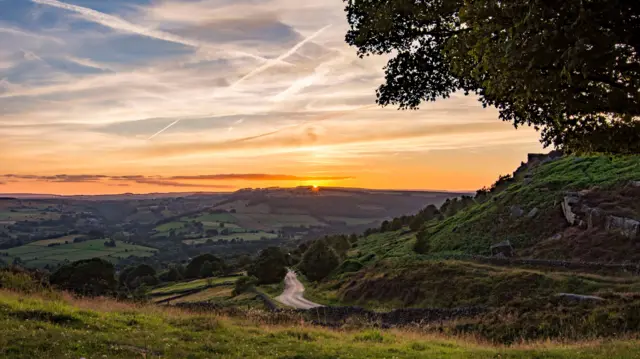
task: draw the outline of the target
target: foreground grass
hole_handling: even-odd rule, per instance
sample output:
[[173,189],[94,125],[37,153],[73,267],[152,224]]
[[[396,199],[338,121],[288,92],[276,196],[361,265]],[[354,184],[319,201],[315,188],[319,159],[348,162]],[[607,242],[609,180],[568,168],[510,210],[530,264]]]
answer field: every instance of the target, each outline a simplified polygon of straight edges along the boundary
[[483,345],[476,342],[422,335],[415,332],[392,330],[339,331],[310,327],[300,323],[293,325],[269,325],[264,321],[230,318],[208,314],[199,314],[147,305],[135,305],[104,299],[84,300],[53,293],[53,299],[39,296],[28,297],[12,292],[0,291],[0,357],[5,358],[144,358],[360,358],[604,358],[634,358],[640,356],[640,346],[632,341],[595,342],[564,346],[549,343],[508,348]]

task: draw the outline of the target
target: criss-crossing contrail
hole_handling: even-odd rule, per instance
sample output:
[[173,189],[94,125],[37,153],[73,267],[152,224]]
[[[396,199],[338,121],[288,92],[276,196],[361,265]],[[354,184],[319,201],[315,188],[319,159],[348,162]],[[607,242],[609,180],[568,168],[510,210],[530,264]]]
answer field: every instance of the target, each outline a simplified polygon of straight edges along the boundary
[[[220,50],[212,45],[190,39],[160,30],[146,28],[115,16],[97,11],[92,9],[55,0],[31,0],[32,2],[43,5],[51,6],[80,14],[86,20],[91,21],[116,30],[125,31],[152,38],[180,44],[192,47],[206,49],[213,52],[219,52]],[[223,51],[234,55],[248,57],[272,64],[281,64],[292,65],[280,60],[275,61],[264,57],[237,50],[225,50]]]
[[230,86],[232,88],[236,86],[247,79],[256,75],[274,66],[279,62],[284,60],[295,53],[303,46],[307,43],[312,40],[319,35],[328,28],[332,25],[327,25],[307,37],[295,45],[290,49],[286,52],[281,55],[276,59],[267,61],[266,63],[248,73],[235,82]]
[[[304,45],[319,35],[332,25],[327,25],[307,37],[295,45],[290,49],[275,59],[267,61],[266,63],[247,74],[228,87],[233,88],[243,81],[264,71],[276,65],[295,53]],[[182,120],[178,119],[164,128],[149,137],[148,140],[152,139],[173,126]],[[292,85],[293,89],[288,92],[292,93],[310,85],[311,84],[298,84],[297,87],[295,83]],[[57,1],[55,0],[31,0],[34,1]],[[280,98],[288,96],[286,94],[280,97]]]

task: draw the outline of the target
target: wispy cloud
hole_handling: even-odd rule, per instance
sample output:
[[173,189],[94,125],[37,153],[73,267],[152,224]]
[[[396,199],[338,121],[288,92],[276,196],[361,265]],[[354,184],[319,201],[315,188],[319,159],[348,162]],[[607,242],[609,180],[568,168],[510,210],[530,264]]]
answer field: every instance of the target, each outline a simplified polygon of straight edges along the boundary
[[274,60],[270,60],[261,66],[251,71],[239,79],[231,85],[231,89],[232,88],[236,87],[244,81],[265,71],[279,63],[295,53],[303,46],[307,43],[311,41],[318,36],[332,25],[327,25],[306,37],[301,41],[296,44],[290,49],[284,53]]
[[[211,52],[219,52],[219,49],[209,44],[190,39],[160,30],[147,28],[130,22],[115,16],[84,7],[66,3],[56,0],[31,0],[32,2],[71,11],[77,13],[86,20],[95,22],[115,30],[133,33],[143,36],[184,45],[196,48],[203,48]],[[226,52],[236,56],[245,56],[260,60],[272,64],[282,64],[283,62],[278,60],[274,61],[247,52],[234,50],[227,50]]]
[[33,38],[38,40],[42,40],[54,42],[60,44],[65,43],[60,39],[51,36],[45,35],[40,34],[24,30],[10,27],[5,27],[0,24],[0,33],[3,33],[25,37]]
[[[340,181],[354,178],[350,176],[305,176],[282,174],[266,174],[254,173],[244,174],[240,173],[238,174],[205,174],[199,175],[165,176],[125,175],[102,175],[88,174],[68,175],[64,174],[52,175],[18,174],[10,174],[0,175],[0,177],[12,182],[19,181],[51,182],[58,183],[104,183],[110,185],[117,185],[117,182],[129,182],[133,183],[175,187],[199,187],[222,188],[231,188],[231,185],[209,184],[205,182],[226,180],[231,181],[280,181],[284,182],[299,181]],[[185,181],[196,181],[197,183],[183,182]]]

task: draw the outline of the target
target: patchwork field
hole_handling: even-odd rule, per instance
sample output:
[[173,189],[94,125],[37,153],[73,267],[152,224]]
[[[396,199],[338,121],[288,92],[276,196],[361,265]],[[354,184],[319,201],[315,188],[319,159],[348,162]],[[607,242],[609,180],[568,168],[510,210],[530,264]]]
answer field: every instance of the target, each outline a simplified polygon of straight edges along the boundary
[[183,240],[183,243],[188,244],[192,244],[205,243],[210,240],[214,242],[220,240],[229,241],[233,240],[254,241],[260,240],[264,238],[272,239],[273,238],[277,238],[277,234],[260,231],[256,233],[242,232],[233,233],[226,235],[221,235],[204,238],[196,239]]
[[164,295],[168,294],[196,289],[201,289],[205,288],[210,285],[220,284],[227,282],[234,282],[240,277],[214,277],[210,278],[206,278],[189,281],[173,283],[166,286],[159,287],[151,291],[151,295]]
[[[0,251],[0,254],[5,261],[10,262],[17,258],[25,264],[31,267],[43,267],[47,265],[56,265],[67,261],[71,262],[81,260],[99,257],[108,260],[116,261],[121,258],[126,258],[132,256],[145,257],[154,255],[157,250],[153,248],[129,244],[120,241],[116,241],[116,247],[106,247],[104,239],[91,240],[78,243],[72,243],[73,239],[69,240],[72,236],[67,236],[59,238],[48,240],[39,241],[22,246]],[[60,243],[59,245],[51,246],[48,245]],[[70,242],[65,245],[65,241]]]

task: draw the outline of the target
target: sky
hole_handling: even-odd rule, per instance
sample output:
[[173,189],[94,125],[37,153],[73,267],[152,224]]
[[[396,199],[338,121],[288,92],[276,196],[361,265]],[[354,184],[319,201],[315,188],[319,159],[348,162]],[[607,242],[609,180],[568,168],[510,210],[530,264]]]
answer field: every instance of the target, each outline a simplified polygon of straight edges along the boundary
[[530,152],[543,152],[535,131],[499,121],[496,109],[482,107],[477,98],[455,93],[451,98],[423,104],[418,111],[400,111],[391,106],[384,108],[375,105],[375,90],[383,81],[385,56],[358,58],[355,50],[343,41],[348,28],[341,0],[67,0],[0,0],[0,193],[39,193],[74,194],[216,191],[231,191],[239,188],[308,185],[394,189],[474,190],[492,183],[501,174],[511,173]]

